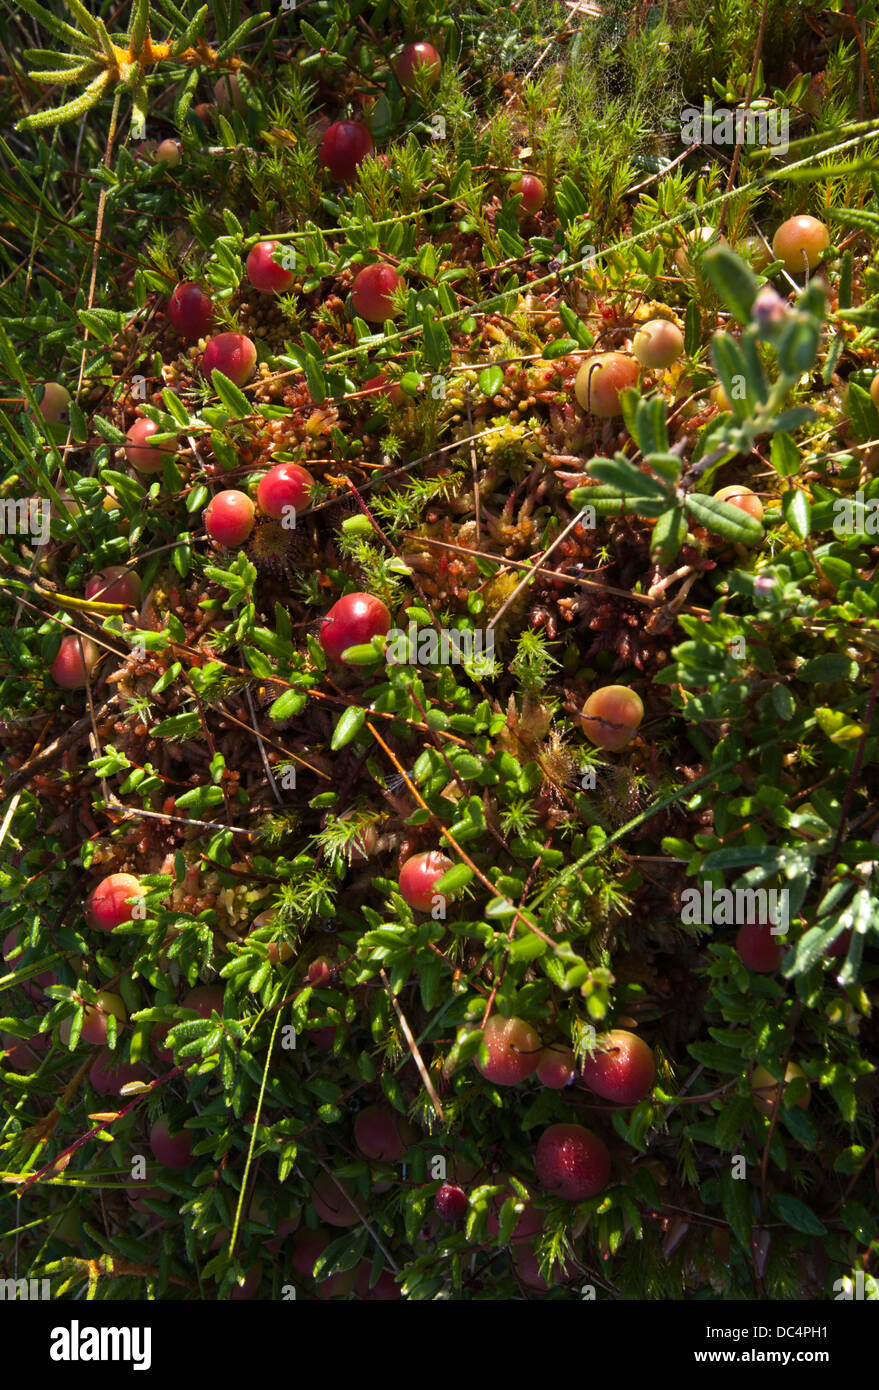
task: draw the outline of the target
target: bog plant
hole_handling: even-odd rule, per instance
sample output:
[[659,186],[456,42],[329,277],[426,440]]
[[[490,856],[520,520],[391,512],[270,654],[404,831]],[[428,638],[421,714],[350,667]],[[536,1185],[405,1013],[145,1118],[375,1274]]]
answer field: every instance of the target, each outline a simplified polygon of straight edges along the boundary
[[[134,4],[123,36],[107,6],[22,2],[53,48],[27,54],[5,96],[18,132],[2,141],[0,452],[4,499],[40,497],[51,507],[46,544],[11,530],[0,537],[1,798],[0,1275],[51,1279],[59,1297],[520,1299],[752,1299],[831,1298],[878,1254],[874,1117],[879,920],[874,813],[879,634],[872,530],[879,365],[875,121],[862,97],[879,46],[872,20],[857,50],[840,33],[833,7],[774,6],[762,30],[745,0],[643,16],[614,3],[572,25],[568,6],[384,6],[364,26],[348,0],[239,19],[237,5]],[[680,140],[680,109],[707,99],[793,112],[790,145],[697,151]],[[786,892],[785,928],[690,919],[686,893]],[[770,258],[777,229],[806,216],[828,230],[802,265]],[[180,141],[180,163],[131,156],[143,135]],[[791,51],[827,54],[813,74],[784,67]],[[392,634],[435,634],[414,657]],[[481,660],[432,659],[448,642]]]

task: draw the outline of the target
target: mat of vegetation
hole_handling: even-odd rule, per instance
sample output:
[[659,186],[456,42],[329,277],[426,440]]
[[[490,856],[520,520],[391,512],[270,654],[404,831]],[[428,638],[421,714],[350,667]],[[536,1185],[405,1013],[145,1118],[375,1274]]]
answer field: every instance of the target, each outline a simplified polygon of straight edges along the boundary
[[336,0],[257,7],[195,0],[19,0],[0,14],[5,73],[0,91],[0,728],[0,1273],[72,1298],[698,1299],[876,1297],[879,1214],[877,1113],[879,552],[879,18],[875,4],[735,0],[589,4]]

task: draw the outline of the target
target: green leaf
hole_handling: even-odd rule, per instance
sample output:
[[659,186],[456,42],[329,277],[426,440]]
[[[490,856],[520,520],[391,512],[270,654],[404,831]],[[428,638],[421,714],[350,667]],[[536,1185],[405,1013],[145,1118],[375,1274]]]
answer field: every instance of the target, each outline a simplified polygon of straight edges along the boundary
[[558,312],[564,326],[581,348],[590,348],[594,342],[594,337],[584,323],[569,305],[562,303],[558,307]]
[[806,1235],[819,1236],[827,1236],[827,1228],[806,1204],[789,1194],[781,1193],[773,1193],[770,1199],[770,1205],[777,1215],[791,1228]]
[[578,341],[569,337],[567,338],[559,338],[554,340],[542,349],[542,356],[544,361],[551,361],[563,356],[565,356],[578,349]]
[[667,502],[671,496],[670,489],[621,456],[617,456],[611,459],[601,458],[590,459],[586,467],[591,476],[618,489],[622,495],[634,498],[650,498]]
[[302,691],[291,690],[286,692],[273,702],[269,710],[269,717],[276,721],[284,720],[295,717],[306,707],[307,697]]
[[494,365],[481,372],[478,378],[478,383],[481,391],[488,397],[493,397],[499,392],[503,384],[504,378],[503,370],[499,365]]
[[879,413],[868,391],[853,381],[848,384],[847,409],[853,428],[860,439],[871,440],[879,437]]
[[780,477],[785,478],[795,476],[800,471],[801,459],[798,447],[790,435],[783,431],[778,431],[772,438],[770,449],[770,457],[773,465]]
[[753,302],[759,289],[759,282],[749,266],[727,246],[719,244],[706,251],[702,261],[703,268],[716,292],[733,315],[744,325],[750,321]]
[[441,878],[437,880],[434,886],[434,891],[443,894],[450,894],[459,890],[471,882],[474,876],[473,870],[463,863],[455,865],[443,874]]
[[217,369],[213,369],[211,376],[214,389],[225,407],[235,419],[245,418],[253,413],[253,405],[248,399],[230,379]]
[[798,312],[792,316],[780,334],[776,349],[779,366],[788,377],[797,378],[810,370],[815,360],[820,339],[820,322],[815,320],[812,316]]
[[651,552],[657,555],[661,563],[666,566],[674,560],[680,551],[687,534],[687,524],[685,510],[680,506],[675,506],[661,513],[655,523],[651,545]]
[[688,303],[686,312],[684,340],[685,352],[688,357],[695,357],[701,348],[702,334],[701,316],[696,298],[692,298]]
[[757,520],[741,509],[714,497],[696,493],[686,496],[685,503],[687,510],[698,522],[728,540],[744,544],[754,544],[760,540],[763,534],[762,526]]
[[831,683],[839,681],[854,681],[859,673],[858,663],[840,653],[826,653],[808,661],[796,671],[796,678],[813,683]]
[[451,345],[449,337],[444,325],[432,317],[432,310],[428,308],[423,311],[422,322],[425,351],[428,361],[437,372],[451,360]]
[[799,489],[793,488],[782,494],[782,512],[785,522],[800,540],[804,540],[809,536],[811,528],[811,507],[805,492]]
[[360,707],[352,706],[343,713],[337,724],[332,737],[331,750],[337,751],[353,740],[358,734],[366,719],[366,711]]

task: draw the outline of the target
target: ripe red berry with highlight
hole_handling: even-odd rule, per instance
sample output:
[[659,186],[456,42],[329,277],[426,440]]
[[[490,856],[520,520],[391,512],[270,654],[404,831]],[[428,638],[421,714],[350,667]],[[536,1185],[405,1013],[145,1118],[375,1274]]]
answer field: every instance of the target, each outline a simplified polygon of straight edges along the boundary
[[576,1076],[576,1066],[573,1051],[565,1045],[554,1043],[543,1049],[536,1072],[537,1078],[543,1086],[552,1089],[563,1089]]
[[249,252],[246,263],[247,274],[252,285],[258,290],[270,293],[280,293],[286,291],[294,281],[294,275],[275,259],[277,253],[283,253],[284,245],[271,239],[257,243]]
[[584,705],[581,715],[582,726],[589,740],[599,747],[617,752],[628,744],[640,725],[644,714],[644,706],[639,696],[628,687],[616,685],[599,688],[591,694]]
[[335,969],[335,963],[325,956],[319,956],[310,962],[306,974],[306,980],[313,987],[318,988],[327,986],[332,980]]
[[408,44],[396,60],[395,69],[398,80],[404,89],[413,90],[417,87],[416,72],[426,75],[429,86],[433,87],[439,82],[442,69],[441,58],[436,48],[428,42],[421,41]]
[[182,1171],[189,1165],[193,1141],[192,1133],[184,1130],[172,1135],[167,1119],[163,1117],[154,1122],[150,1132],[149,1141],[155,1160],[162,1166],[174,1170]]
[[398,882],[401,895],[406,903],[415,910],[427,912],[432,910],[436,895],[435,885],[453,866],[453,861],[439,851],[434,850],[417,854],[407,859],[401,868]]
[[771,973],[779,967],[783,954],[779,935],[773,935],[770,923],[747,923],[740,928],[736,938],[736,949],[744,964],[750,969],[758,973]]
[[289,507],[297,514],[308,508],[310,493],[315,481],[306,469],[291,463],[282,463],[269,470],[260,481],[257,490],[257,501],[260,509],[266,516],[280,520],[290,516]]
[[486,1079],[498,1085],[515,1085],[533,1074],[539,1066],[542,1052],[541,1040],[534,1028],[524,1020],[516,1017],[505,1018],[495,1014],[488,1021],[483,1031],[484,1042],[488,1052],[488,1061],[484,1066],[476,1056],[476,1067]]
[[75,634],[66,634],[62,638],[58,653],[50,665],[49,674],[56,685],[66,689],[85,688],[87,679],[98,660],[100,651],[96,644],[87,638],[80,638]]
[[546,197],[546,191],[543,182],[533,174],[524,174],[511,184],[511,192],[523,196],[521,205],[528,213],[535,213],[543,207]]
[[579,369],[574,385],[575,395],[582,409],[601,419],[609,419],[621,414],[620,397],[623,391],[636,385],[641,365],[635,358],[619,352],[610,352],[592,357],[585,361]]
[[312,1188],[312,1199],[314,1209],[320,1220],[337,1227],[345,1227],[358,1224],[360,1219],[350,1200],[344,1182],[339,1186],[328,1173],[323,1172],[316,1178]]
[[187,340],[194,341],[207,335],[213,325],[214,315],[212,301],[202,288],[193,282],[183,281],[176,286],[169,299],[167,310],[168,317],[175,330]]
[[330,125],[323,134],[318,151],[319,163],[328,170],[332,178],[339,182],[346,182],[354,178],[359,164],[373,151],[373,142],[370,133],[362,123],[343,120]]
[[137,607],[141,599],[142,585],[138,574],[124,566],[108,566],[87,580],[85,588],[85,599],[104,603],[121,604],[130,607]]
[[605,1187],[609,1179],[611,1166],[610,1156],[604,1144],[595,1134],[576,1124],[561,1123],[551,1126],[543,1132],[538,1142],[536,1154],[536,1169],[539,1182],[548,1191],[565,1200],[581,1201],[595,1195]]
[[613,1030],[598,1040],[594,1056],[585,1060],[582,1071],[583,1080],[596,1094],[607,1100],[626,1105],[633,1105],[648,1095],[655,1081],[655,1060],[652,1050],[642,1038],[625,1030]]
[[132,898],[143,899],[147,893],[137,877],[126,873],[116,873],[105,877],[88,896],[85,903],[84,912],[88,925],[95,930],[110,931],[123,923],[133,920],[139,904],[126,901]]
[[815,269],[830,244],[830,235],[827,226],[812,216],[800,215],[788,219],[776,230],[772,242],[772,249],[776,258],[782,261],[787,272],[792,275],[803,275],[806,271]]
[[254,374],[257,358],[257,351],[255,345],[249,337],[240,333],[230,332],[220,334],[210,339],[207,344],[203,355],[201,367],[203,375],[210,381],[212,372],[218,370],[240,388],[249,381]]
[[174,459],[175,451],[171,443],[167,442],[161,445],[149,446],[149,440],[156,434],[162,432],[161,427],[155,422],[147,418],[137,418],[127,432],[125,450],[127,461],[139,472],[147,474],[161,472],[166,459]]
[[445,1182],[436,1192],[434,1202],[435,1210],[438,1216],[443,1220],[450,1223],[462,1220],[466,1215],[469,1207],[469,1203],[466,1193],[459,1187]]
[[392,266],[381,263],[374,263],[363,268],[356,276],[351,289],[352,304],[356,315],[370,322],[381,323],[396,316],[397,312],[394,307],[391,297],[401,283],[401,277]]
[[392,1163],[403,1159],[409,1147],[401,1135],[397,1117],[391,1109],[385,1106],[376,1105],[365,1108],[358,1113],[354,1125],[354,1138],[358,1148],[365,1157],[375,1160]]
[[319,642],[325,653],[334,660],[342,661],[342,654],[350,647],[367,644],[376,636],[386,636],[390,629],[391,617],[389,610],[378,598],[362,591],[345,595],[332,606],[322,620],[319,636]]
[[145,1068],[139,1064],[127,1063],[118,1058],[116,1054],[108,1049],[103,1049],[96,1058],[89,1073],[90,1082],[98,1094],[120,1096],[124,1086],[134,1082],[147,1082],[150,1078]]
[[246,494],[236,489],[226,489],[216,494],[203,513],[204,524],[210,536],[224,546],[231,547],[241,545],[249,536],[253,528],[255,515],[254,504]]

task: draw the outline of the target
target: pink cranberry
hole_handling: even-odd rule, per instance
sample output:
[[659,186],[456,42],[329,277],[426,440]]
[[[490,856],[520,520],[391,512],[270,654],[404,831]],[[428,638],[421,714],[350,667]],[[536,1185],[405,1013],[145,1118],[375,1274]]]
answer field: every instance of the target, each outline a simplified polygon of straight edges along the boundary
[[344,596],[332,606],[322,620],[319,639],[324,652],[334,660],[341,661],[342,655],[348,648],[369,643],[374,636],[386,636],[390,628],[391,616],[386,606],[377,598],[367,593],[355,592]]
[[257,500],[262,513],[275,519],[283,519],[290,515],[288,508],[292,508],[295,514],[304,510],[309,504],[309,496],[314,483],[312,475],[305,469],[295,464],[284,463],[274,466],[260,481],[257,491]]
[[283,244],[270,240],[256,243],[249,253],[246,262],[247,275],[252,285],[258,290],[271,293],[280,293],[286,291],[293,283],[294,277],[290,270],[284,268],[276,259],[276,255],[284,250]]
[[128,903],[128,899],[145,897],[145,891],[139,880],[131,874],[117,873],[105,877],[86,899],[84,911],[87,923],[92,929],[110,931],[123,923],[134,920],[139,907],[138,903]]
[[169,300],[167,311],[169,320],[176,331],[186,339],[194,341],[206,335],[212,326],[214,318],[213,304],[207,294],[196,283],[184,281],[176,286]]
[[250,498],[244,493],[235,489],[227,489],[216,494],[205,510],[203,518],[207,530],[210,536],[224,546],[232,547],[240,545],[249,537],[254,525],[255,508]]
[[254,374],[257,358],[256,348],[251,339],[240,333],[229,332],[217,335],[209,340],[206,346],[201,365],[203,374],[209,381],[213,371],[218,370],[238,387],[245,385]]
[[161,427],[155,422],[146,418],[139,418],[130,427],[126,436],[125,454],[129,463],[139,472],[149,474],[162,471],[165,459],[174,459],[175,450],[167,443],[151,447],[148,442],[154,435],[161,432]]
[[401,283],[401,277],[391,265],[376,263],[364,267],[356,276],[352,286],[351,295],[355,314],[369,322],[382,323],[386,320],[395,317],[397,312],[394,307],[391,297]]
[[141,581],[137,573],[124,566],[109,566],[87,579],[84,598],[104,603],[122,604],[128,607],[137,607],[141,597]]
[[63,637],[57,654],[50,666],[49,673],[52,679],[58,686],[68,689],[85,688],[88,676],[97,662],[100,652],[96,644],[87,638],[80,638],[75,634],[68,634]]
[[443,1220],[451,1223],[462,1220],[467,1213],[469,1205],[468,1199],[464,1191],[459,1187],[445,1182],[436,1192],[434,1202],[436,1213]]

